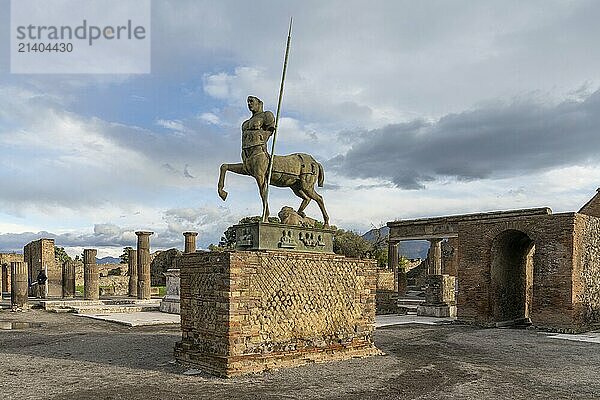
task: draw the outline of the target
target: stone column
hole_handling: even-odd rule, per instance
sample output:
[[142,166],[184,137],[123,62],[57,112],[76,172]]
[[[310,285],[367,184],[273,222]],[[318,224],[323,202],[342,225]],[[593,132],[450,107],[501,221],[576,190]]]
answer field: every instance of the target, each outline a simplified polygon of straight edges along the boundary
[[[9,264],[5,263],[0,267],[1,269],[2,288],[0,291],[6,293],[10,296],[11,290],[11,268]],[[2,293],[1,292],[0,295],[0,299],[2,295]]]
[[76,263],[73,261],[67,261],[63,263],[62,272],[62,298],[73,298],[75,295],[75,287],[76,289],[75,280],[75,271]]
[[442,275],[442,255],[441,244],[444,239],[435,239],[429,239],[431,246],[429,253],[430,260],[430,266],[429,275]]
[[96,263],[96,259],[97,249],[84,249],[83,255],[84,271],[84,300],[99,300],[99,271],[98,267]]
[[185,244],[184,253],[194,253],[196,250],[196,238],[198,234],[199,233],[195,232],[189,231],[191,232],[184,232],[183,234],[185,238]]
[[13,310],[25,307],[28,300],[28,267],[26,262],[11,262],[11,307]]
[[128,272],[129,276],[128,295],[130,297],[137,297],[138,289],[138,278],[137,255],[137,251],[134,249],[128,249]]
[[[388,266],[392,269],[394,276],[394,291],[399,293],[399,284],[402,279],[399,275],[398,266],[398,250],[399,242],[395,241],[388,241]],[[404,275],[404,287],[406,286],[405,281],[406,281],[405,274]],[[401,273],[405,273],[402,270]]]
[[138,279],[138,284],[137,299],[151,299],[151,284],[150,261],[150,236],[154,232],[144,231],[135,232],[138,238],[137,243],[137,257]]

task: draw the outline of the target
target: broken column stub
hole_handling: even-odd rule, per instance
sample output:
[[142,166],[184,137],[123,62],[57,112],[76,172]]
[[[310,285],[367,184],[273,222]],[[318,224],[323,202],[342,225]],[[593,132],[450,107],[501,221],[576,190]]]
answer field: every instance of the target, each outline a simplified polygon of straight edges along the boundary
[[83,253],[84,271],[84,300],[99,300],[99,272],[98,267],[96,263],[96,259],[97,249],[84,249]]
[[456,278],[453,276],[439,274],[441,275],[430,275],[427,277],[426,290],[426,299],[425,304],[417,306],[417,315],[422,316],[445,317],[456,317],[456,305],[455,292]]
[[183,234],[185,238],[185,242],[184,253],[194,253],[196,250],[196,237],[198,236],[198,232],[189,231],[188,232],[184,232]]
[[150,261],[150,236],[154,233],[150,231],[136,231],[137,239],[137,257],[138,279],[138,287],[137,298],[149,300],[151,297],[151,284]]
[[128,249],[128,273],[129,277],[128,292],[128,297],[137,297],[138,289],[138,278],[137,255],[137,251],[134,249]]
[[26,262],[11,262],[11,308],[14,310],[22,309],[27,305],[28,297],[28,267]]

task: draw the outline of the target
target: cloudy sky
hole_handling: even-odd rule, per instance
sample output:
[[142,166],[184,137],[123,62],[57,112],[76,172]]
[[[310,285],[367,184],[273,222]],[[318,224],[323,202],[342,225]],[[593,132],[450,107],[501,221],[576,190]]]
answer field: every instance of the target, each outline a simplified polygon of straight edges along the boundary
[[[218,242],[221,232],[244,216],[260,214],[260,203],[254,182],[250,177],[228,176],[229,199],[223,203],[215,192],[220,163],[240,161],[240,123],[249,117],[244,101],[250,93],[263,99],[266,109],[275,111],[288,21],[293,15],[294,27],[277,153],[304,152],[313,154],[326,168],[326,184],[322,191],[333,225],[363,232],[389,220],[549,205],[555,212],[578,210],[600,185],[600,53],[598,49],[600,1],[395,1],[302,1],[152,1],[151,74],[132,75],[10,74],[10,1],[0,0],[0,173],[0,251],[20,251],[29,240],[52,236],[73,255],[85,247],[98,247],[100,255],[119,255],[123,246],[135,244],[134,230],[147,229],[157,232],[151,239],[153,248],[183,247],[183,230],[198,230],[200,247]],[[290,190],[272,189],[271,210],[300,203]],[[319,217],[318,207],[312,203],[307,214]]]

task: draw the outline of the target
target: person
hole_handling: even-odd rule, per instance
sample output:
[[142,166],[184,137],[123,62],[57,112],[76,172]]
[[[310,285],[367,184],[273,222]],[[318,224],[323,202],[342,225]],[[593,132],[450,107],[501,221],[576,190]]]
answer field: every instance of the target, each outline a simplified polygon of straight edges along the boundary
[[40,298],[45,298],[45,286],[47,279],[44,269],[41,269],[36,279],[37,285],[37,297]]
[[263,110],[263,102],[258,98],[254,96],[248,96],[247,100],[247,104],[252,116],[247,120],[243,122],[241,127],[242,133],[242,160],[243,162],[254,154],[256,146],[264,146],[263,150],[267,154],[266,143],[275,130],[275,118],[272,112]]

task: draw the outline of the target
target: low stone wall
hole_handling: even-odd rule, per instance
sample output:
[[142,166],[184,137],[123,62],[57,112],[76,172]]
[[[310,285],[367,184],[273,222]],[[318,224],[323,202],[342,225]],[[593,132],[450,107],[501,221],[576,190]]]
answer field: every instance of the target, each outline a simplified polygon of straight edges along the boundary
[[235,251],[184,254],[180,260],[182,341],[176,344],[175,356],[181,362],[194,365],[206,372],[220,376],[230,376],[310,363],[345,359],[353,357],[379,354],[372,341],[375,313],[376,269],[374,260],[351,259],[330,254],[315,254],[269,251]]

